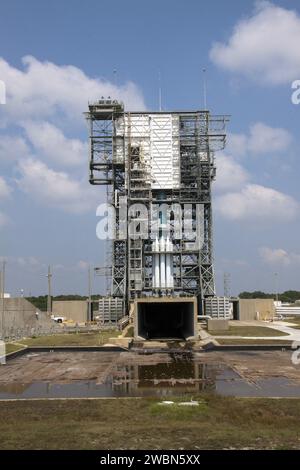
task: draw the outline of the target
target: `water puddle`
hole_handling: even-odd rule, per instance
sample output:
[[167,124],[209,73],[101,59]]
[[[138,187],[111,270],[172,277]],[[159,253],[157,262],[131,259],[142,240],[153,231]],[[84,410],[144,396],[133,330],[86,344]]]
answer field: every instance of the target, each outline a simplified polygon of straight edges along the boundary
[[[201,392],[210,392],[226,396],[279,397],[300,397],[300,381],[279,377],[268,377],[253,381],[249,381],[240,375],[228,365],[212,362],[204,363],[205,355],[201,359],[190,356],[179,356],[165,355],[165,362],[153,363],[142,356],[126,361],[123,356],[121,361],[118,355],[106,368],[100,378],[92,375],[93,369],[89,364],[87,355],[85,368],[80,364],[76,364],[76,353],[47,353],[41,353],[11,360],[6,367],[9,374],[0,374],[0,399],[23,398],[53,398],[114,397],[163,397],[191,395]],[[79,372],[89,370],[91,379],[82,380]],[[51,365],[51,379],[45,379],[45,368]],[[34,370],[34,379],[30,381],[27,379],[29,370]],[[73,378],[67,379],[70,372],[78,374]],[[69,365],[72,359],[74,365]],[[57,366],[62,369],[56,370]]]

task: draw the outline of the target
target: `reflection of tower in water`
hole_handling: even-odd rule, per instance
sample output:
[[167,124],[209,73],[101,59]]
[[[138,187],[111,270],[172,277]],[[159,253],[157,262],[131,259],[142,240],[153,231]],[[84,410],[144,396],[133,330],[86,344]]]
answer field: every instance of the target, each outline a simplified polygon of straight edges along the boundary
[[196,361],[195,360],[178,359],[169,361],[152,364],[118,364],[114,369],[111,375],[112,389],[115,393],[123,395],[142,395],[149,396],[154,395],[165,396],[174,394],[193,393],[216,390],[216,380],[218,368],[214,365]]

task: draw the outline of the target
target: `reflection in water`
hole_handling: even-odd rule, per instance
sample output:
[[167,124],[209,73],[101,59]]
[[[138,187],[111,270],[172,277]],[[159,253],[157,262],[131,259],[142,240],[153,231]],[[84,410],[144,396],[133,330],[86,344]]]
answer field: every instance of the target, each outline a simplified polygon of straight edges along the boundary
[[171,362],[147,365],[142,364],[126,365],[118,365],[109,378],[111,380],[112,390],[117,394],[133,396],[146,396],[157,395],[162,396],[186,393],[192,393],[204,391],[214,391],[216,387],[217,376],[220,371],[218,367],[191,360],[174,360]]
[[275,396],[279,397],[300,396],[300,387],[299,382],[280,377],[261,379],[254,382],[249,382],[238,374],[226,364],[218,363],[206,363],[192,355],[164,355],[165,362],[151,363],[152,357],[146,360],[144,356],[136,356],[126,363],[124,359],[114,362],[100,383],[96,380],[71,380],[61,383],[55,383],[48,381],[38,381],[30,383],[23,383],[18,381],[0,382],[0,398],[4,399],[15,398],[57,398],[72,397],[76,398],[91,397],[155,396],[159,397],[191,395],[201,392],[209,392],[223,395],[240,396]]

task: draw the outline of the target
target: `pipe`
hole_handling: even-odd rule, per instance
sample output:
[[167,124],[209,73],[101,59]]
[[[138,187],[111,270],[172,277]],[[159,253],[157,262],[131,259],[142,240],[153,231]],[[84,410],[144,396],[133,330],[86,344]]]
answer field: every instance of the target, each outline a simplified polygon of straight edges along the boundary
[[166,243],[166,281],[166,288],[168,288],[170,287],[171,279],[171,262],[169,253],[169,239],[167,236]]
[[166,253],[167,251],[166,258],[166,287],[170,289],[174,288],[173,266],[173,254],[172,256],[173,249],[173,245],[169,237],[167,237],[166,244]]
[[160,287],[161,289],[165,289],[166,285],[166,269],[165,265],[166,257],[164,253],[165,251],[165,243],[163,235],[162,234],[160,241]]
[[170,287],[173,288],[174,288],[174,278],[173,261],[173,253],[172,255],[173,249],[173,244],[170,240],[169,244],[170,252],[171,252],[169,256],[170,256]]
[[173,251],[173,247],[172,243],[169,239],[169,237],[167,237],[166,244],[166,287],[170,289],[173,288],[174,284],[173,273],[173,257],[170,252]]
[[[152,287],[153,289],[156,287],[156,283],[155,266],[155,254],[153,253],[152,256]],[[152,243],[152,252],[155,252],[154,251],[154,243]]]
[[168,254],[166,254],[166,288],[170,288],[171,286],[171,264],[170,255]]
[[157,236],[156,239],[152,244],[152,251],[154,252],[152,256],[152,265],[153,283],[153,287],[157,289],[160,287],[160,272],[159,251],[159,244]]
[[159,289],[160,285],[160,266],[159,259],[159,255],[158,253],[154,255],[155,259],[155,288]]

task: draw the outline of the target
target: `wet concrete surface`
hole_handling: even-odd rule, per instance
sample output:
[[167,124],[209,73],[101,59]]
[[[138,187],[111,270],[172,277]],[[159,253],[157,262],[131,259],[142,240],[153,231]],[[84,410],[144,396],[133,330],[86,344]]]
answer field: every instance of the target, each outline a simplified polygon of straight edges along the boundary
[[149,396],[164,397],[196,394],[202,392],[216,393],[223,395],[263,397],[300,397],[300,367],[292,364],[290,351],[247,351],[231,352],[215,351],[199,353],[164,353],[142,354],[130,352],[105,352],[101,351],[77,352],[53,352],[49,351],[26,354],[8,361],[6,365],[0,366],[0,399],[23,398],[57,398]]

